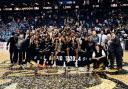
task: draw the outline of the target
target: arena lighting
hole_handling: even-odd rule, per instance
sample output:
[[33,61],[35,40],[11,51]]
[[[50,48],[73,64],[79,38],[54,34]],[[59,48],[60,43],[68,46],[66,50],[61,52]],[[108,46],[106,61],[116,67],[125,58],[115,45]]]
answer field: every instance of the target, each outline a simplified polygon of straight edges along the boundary
[[75,4],[76,2],[71,0],[65,1],[61,0],[60,2],[59,0],[59,4]]
[[52,9],[52,7],[43,7],[43,9]]
[[34,10],[39,10],[39,7],[34,7]]
[[75,4],[75,1],[67,1],[66,4]]
[[39,3],[35,3],[35,5],[39,5]]
[[17,11],[19,10],[21,10],[17,7],[13,9]]
[[34,7],[36,8],[32,7],[23,7],[21,8],[17,7],[13,9],[17,11],[24,10],[39,10],[39,7]]
[[4,11],[11,11],[13,9],[11,8],[3,8]]
[[111,7],[117,7],[119,5],[115,4],[111,4]]
[[120,6],[125,6],[123,7],[128,6],[128,4],[120,4]]
[[24,7],[22,8],[20,9],[22,10],[33,10],[33,7]]
[[63,9],[70,9],[72,7],[70,6],[64,6]]
[[98,8],[100,6],[98,5],[93,5],[93,9],[94,7]]
[[25,3],[21,3],[26,6],[28,5]]
[[75,6],[76,9],[80,8],[78,7],[80,6]]
[[13,2],[12,4],[11,2],[11,6],[14,6]]

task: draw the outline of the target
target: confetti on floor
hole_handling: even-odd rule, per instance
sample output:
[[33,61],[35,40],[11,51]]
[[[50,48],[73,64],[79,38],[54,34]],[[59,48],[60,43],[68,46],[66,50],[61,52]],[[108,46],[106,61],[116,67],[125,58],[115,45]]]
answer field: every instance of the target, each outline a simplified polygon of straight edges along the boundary
[[[57,68],[57,70],[53,68],[46,69],[42,69],[36,70],[33,68],[28,68],[31,66],[25,66],[25,69],[19,69],[19,67],[20,66],[16,65],[12,68],[10,67],[9,56],[8,52],[1,52],[0,55],[0,89],[48,89],[48,87],[52,89],[73,89],[128,89],[128,87],[122,87],[124,85],[121,85],[118,83],[113,81],[109,79],[103,79],[102,77],[102,81],[100,81],[101,79],[98,75],[94,79],[94,75],[90,74],[93,72],[87,72],[84,67],[78,68],[76,68],[72,67],[65,70],[67,70],[66,73],[64,68]],[[117,70],[108,70],[107,72],[105,71],[99,71],[99,72],[105,72],[108,77],[111,78],[115,79],[115,80],[123,82],[126,86],[128,86],[128,52],[125,52],[124,55],[124,72],[119,73],[118,75]],[[99,79],[99,83],[96,84],[95,82],[98,78]],[[91,85],[87,87],[87,83]],[[87,75],[83,75],[86,73],[87,73]],[[95,73],[98,72],[96,70]],[[59,75],[61,76],[58,76]]]

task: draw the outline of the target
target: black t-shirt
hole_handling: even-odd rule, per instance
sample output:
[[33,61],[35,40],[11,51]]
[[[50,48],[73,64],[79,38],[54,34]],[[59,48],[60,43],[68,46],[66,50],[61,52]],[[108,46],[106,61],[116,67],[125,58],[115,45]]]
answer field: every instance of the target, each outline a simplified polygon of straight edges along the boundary
[[7,47],[10,43],[10,48],[12,48],[16,47],[16,41],[14,37],[10,37],[10,38],[7,43]]
[[102,51],[101,49],[98,53],[95,49],[95,57],[101,57],[102,55]]

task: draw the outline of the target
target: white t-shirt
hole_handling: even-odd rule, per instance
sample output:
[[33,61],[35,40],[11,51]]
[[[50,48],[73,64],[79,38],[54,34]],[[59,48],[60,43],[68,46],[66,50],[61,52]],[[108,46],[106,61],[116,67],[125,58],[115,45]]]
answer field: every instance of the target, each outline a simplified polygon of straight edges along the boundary
[[[102,34],[98,34],[99,40],[99,45],[101,43],[105,43],[106,38],[107,40],[107,35],[103,34],[102,36]],[[102,37],[102,38],[101,39],[101,37]]]
[[[102,51],[102,56],[106,56],[105,52],[104,51],[103,49]],[[95,58],[96,55],[95,52],[93,52],[92,57],[93,58]]]

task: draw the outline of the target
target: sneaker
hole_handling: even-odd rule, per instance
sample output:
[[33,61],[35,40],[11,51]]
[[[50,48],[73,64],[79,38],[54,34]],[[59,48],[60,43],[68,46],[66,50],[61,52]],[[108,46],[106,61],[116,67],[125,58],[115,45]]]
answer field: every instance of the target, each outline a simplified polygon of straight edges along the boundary
[[105,67],[105,70],[109,70],[109,68],[107,67]]
[[13,67],[14,66],[13,62],[9,67]]
[[75,65],[75,67],[78,67],[78,60],[76,60]]
[[64,61],[63,66],[64,67],[66,67],[66,63]]
[[20,65],[21,70],[22,69],[24,69],[26,68],[22,65]]
[[70,61],[70,57],[68,56],[66,57],[68,64]]
[[55,62],[52,66],[52,67],[56,67],[56,66]]
[[37,64],[41,63],[40,62],[40,60],[37,60]]

